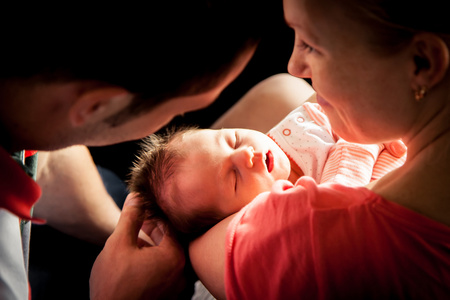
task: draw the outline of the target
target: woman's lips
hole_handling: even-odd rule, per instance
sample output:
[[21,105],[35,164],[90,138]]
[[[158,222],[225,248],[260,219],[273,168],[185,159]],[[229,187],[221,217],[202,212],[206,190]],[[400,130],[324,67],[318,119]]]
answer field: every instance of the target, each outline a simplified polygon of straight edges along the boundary
[[265,157],[266,156],[265,162],[267,167],[267,169],[269,173],[273,170],[274,162],[273,155],[271,151],[270,150],[266,153]]

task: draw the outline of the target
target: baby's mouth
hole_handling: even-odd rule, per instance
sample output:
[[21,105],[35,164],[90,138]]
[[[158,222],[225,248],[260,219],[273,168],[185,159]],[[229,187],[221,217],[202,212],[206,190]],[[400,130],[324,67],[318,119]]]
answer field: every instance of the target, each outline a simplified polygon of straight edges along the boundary
[[266,153],[265,158],[265,163],[267,167],[268,172],[270,173],[273,169],[274,162],[273,157],[273,155],[270,150]]

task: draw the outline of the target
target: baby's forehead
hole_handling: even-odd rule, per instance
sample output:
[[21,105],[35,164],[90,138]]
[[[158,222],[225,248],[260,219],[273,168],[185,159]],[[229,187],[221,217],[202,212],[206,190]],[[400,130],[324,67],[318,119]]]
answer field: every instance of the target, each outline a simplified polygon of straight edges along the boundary
[[176,136],[172,140],[169,144],[172,152],[176,154],[176,161],[177,169],[183,168],[190,162],[196,158],[197,154],[201,155],[202,149],[201,145],[202,145],[201,141],[202,139],[196,134],[198,130],[193,131],[189,131]]
[[181,152],[186,152],[191,151],[196,149],[200,151],[206,146],[215,140],[218,135],[221,135],[222,130],[202,129],[196,129],[194,130],[190,130],[178,135],[174,137],[170,143],[170,145],[176,149]]
[[172,143],[180,144],[193,143],[197,142],[198,140],[202,140],[204,135],[209,129],[192,129],[180,133],[174,136],[171,142]]
[[[175,151],[179,153],[185,152],[186,151],[181,151],[187,146],[194,143],[196,139],[194,133],[199,130],[196,129],[194,130],[190,130],[177,133],[173,135],[168,143],[168,147],[172,150],[170,151]],[[192,135],[194,135],[194,138],[191,138]]]
[[219,140],[222,134],[223,130],[198,129],[198,130],[187,132],[177,137],[177,140],[174,140],[172,144],[173,150],[177,152],[178,159],[177,163],[179,171],[185,169],[193,171],[193,169],[207,171],[206,169],[218,163],[217,158],[221,149],[221,144]]
[[185,151],[185,155],[178,156],[177,161],[174,167],[174,174],[167,184],[167,189],[172,196],[172,199],[180,205],[183,201],[180,199],[195,199],[202,195],[206,197],[205,192],[206,186],[210,186],[210,182],[215,178],[214,174],[217,169],[215,162],[209,158],[205,160],[201,152],[193,151]]

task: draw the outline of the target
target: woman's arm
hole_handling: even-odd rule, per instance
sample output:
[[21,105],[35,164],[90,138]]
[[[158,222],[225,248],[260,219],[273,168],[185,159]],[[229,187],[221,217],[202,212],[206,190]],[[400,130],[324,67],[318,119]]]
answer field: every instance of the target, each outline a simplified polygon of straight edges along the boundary
[[212,295],[218,299],[226,299],[224,278],[225,266],[225,243],[226,233],[228,225],[235,215],[231,215],[216,225],[203,235],[195,240],[190,245],[189,250],[190,260],[195,271],[199,278]]
[[304,80],[291,75],[282,73],[270,77],[260,82],[251,89],[234,105],[217,120],[210,128],[244,128],[257,130],[266,133],[289,113],[301,105],[305,102],[316,102],[315,97],[315,93],[310,84]]

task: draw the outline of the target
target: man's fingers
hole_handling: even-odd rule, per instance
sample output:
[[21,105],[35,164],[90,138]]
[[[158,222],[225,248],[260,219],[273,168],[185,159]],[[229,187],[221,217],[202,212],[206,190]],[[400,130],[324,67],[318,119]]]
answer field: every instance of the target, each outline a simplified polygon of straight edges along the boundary
[[114,236],[123,240],[123,242],[127,242],[133,245],[137,245],[138,234],[143,222],[144,213],[141,206],[142,200],[136,193],[130,193],[127,197],[123,206],[120,218],[117,225],[115,230],[112,236]]
[[165,234],[166,229],[162,222],[158,221],[148,220],[144,220],[144,221],[138,235],[139,239],[147,243],[147,246],[158,246],[161,242]]
[[[166,225],[159,221],[144,220],[144,212],[142,209],[142,199],[135,193],[130,193],[125,201],[119,221],[111,237],[116,240],[119,239],[119,243],[126,243],[135,246],[148,246],[153,244],[158,245],[176,252],[182,252],[182,248],[177,241]],[[150,238],[152,242],[146,240]],[[141,236],[139,239],[139,232]]]
[[165,227],[161,221],[145,220],[142,225],[140,232],[140,236],[146,235],[149,239],[151,239],[153,244],[151,245],[159,245],[163,238],[166,230]]

